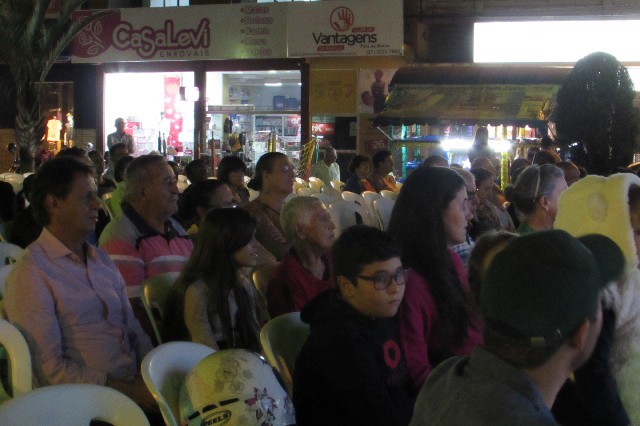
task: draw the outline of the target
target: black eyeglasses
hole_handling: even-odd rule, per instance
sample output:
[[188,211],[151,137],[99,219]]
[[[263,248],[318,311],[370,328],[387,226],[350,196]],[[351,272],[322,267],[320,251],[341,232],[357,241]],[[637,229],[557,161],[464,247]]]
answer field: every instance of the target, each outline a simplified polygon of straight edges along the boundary
[[364,280],[373,282],[373,285],[375,289],[380,291],[385,290],[390,286],[393,279],[399,287],[405,285],[408,273],[410,272],[410,269],[401,269],[392,274],[387,272],[383,272],[370,276],[358,275],[357,277]]

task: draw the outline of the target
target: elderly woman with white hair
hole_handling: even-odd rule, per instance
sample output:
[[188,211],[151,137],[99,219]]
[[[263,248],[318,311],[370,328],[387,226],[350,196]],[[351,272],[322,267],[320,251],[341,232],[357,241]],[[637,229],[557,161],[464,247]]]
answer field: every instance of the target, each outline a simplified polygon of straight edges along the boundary
[[317,198],[304,196],[294,198],[284,205],[280,219],[285,236],[292,244],[290,251],[274,271],[271,279],[268,284],[266,297],[269,312],[272,318],[288,312],[300,311],[306,303],[323,291],[332,287],[330,264],[328,253],[335,239],[335,226],[326,208]]

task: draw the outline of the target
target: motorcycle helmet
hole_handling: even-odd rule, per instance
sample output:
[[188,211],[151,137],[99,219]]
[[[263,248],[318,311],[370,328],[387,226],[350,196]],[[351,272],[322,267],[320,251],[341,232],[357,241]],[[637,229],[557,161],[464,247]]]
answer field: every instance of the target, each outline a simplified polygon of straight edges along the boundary
[[180,394],[180,424],[192,426],[218,425],[235,426],[283,426],[295,424],[295,414],[292,401],[274,373],[273,368],[258,354],[242,349],[224,349],[216,352],[201,360],[187,376],[182,386]]

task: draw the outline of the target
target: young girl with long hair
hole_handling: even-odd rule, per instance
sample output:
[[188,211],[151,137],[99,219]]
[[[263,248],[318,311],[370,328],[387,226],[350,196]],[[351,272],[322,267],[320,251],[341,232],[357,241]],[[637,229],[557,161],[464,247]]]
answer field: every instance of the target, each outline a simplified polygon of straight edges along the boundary
[[261,306],[259,296],[253,286],[242,272],[242,267],[250,267],[255,264],[256,254],[254,248],[256,222],[247,211],[240,209],[213,209],[207,213],[201,225],[198,238],[190,258],[176,282],[172,296],[165,317],[165,340],[190,340],[207,345],[215,349],[232,348],[242,348],[260,352],[259,331],[260,327],[266,320],[266,313]]
[[399,310],[400,334],[407,360],[410,376],[417,392],[421,387],[432,368],[450,356],[469,354],[481,340],[481,324],[475,312],[467,283],[467,277],[460,257],[447,247],[465,242],[469,201],[463,178],[453,170],[441,167],[421,167],[412,173],[405,182],[396,201],[390,221],[389,232],[401,244],[403,265],[412,269],[407,280],[404,298]]

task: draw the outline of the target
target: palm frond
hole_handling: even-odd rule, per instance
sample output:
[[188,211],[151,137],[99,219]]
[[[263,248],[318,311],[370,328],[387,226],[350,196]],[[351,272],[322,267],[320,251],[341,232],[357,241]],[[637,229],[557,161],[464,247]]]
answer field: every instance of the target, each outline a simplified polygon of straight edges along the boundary
[[32,3],[33,6],[29,14],[25,16],[27,24],[24,30],[24,35],[25,45],[31,47],[40,40],[41,35],[43,31],[45,16],[51,0],[33,0],[29,2],[25,0],[25,3]]
[[43,55],[44,61],[40,74],[37,81],[42,82],[44,81],[50,69],[63,50],[86,25],[99,19],[112,11],[105,10],[101,11],[95,12],[88,16],[85,16],[76,21],[71,23],[66,29],[64,33],[60,34],[57,38],[50,37],[47,42],[53,42],[52,46],[46,45],[45,48],[46,50]]
[[63,1],[61,9],[59,14],[55,21],[50,25],[48,27],[45,36],[45,45],[51,47],[53,43],[48,40],[53,39],[55,40],[61,36],[65,31],[74,11],[80,7],[87,0],[66,0],[68,1]]

